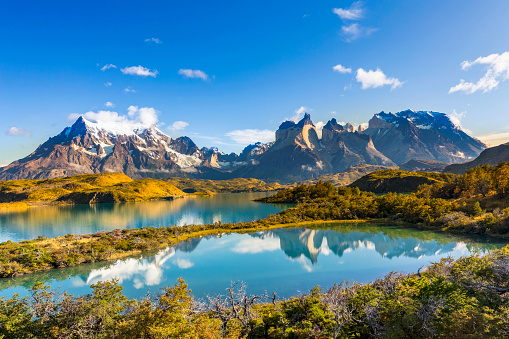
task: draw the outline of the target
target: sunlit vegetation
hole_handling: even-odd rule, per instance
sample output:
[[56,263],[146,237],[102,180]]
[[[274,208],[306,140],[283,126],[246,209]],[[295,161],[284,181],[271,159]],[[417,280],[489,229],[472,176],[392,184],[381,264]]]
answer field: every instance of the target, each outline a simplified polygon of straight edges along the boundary
[[366,175],[353,182],[350,186],[353,187],[358,187],[360,190],[375,193],[387,193],[391,192],[396,193],[405,193],[415,191],[420,185],[427,184],[444,183],[451,182],[457,175],[452,174],[429,172],[413,172],[397,170],[381,170]]
[[117,173],[102,173],[100,174],[89,174],[53,179],[4,181],[0,182],[0,211],[23,208],[29,205],[60,204],[69,204],[111,202],[144,201],[154,199],[180,197],[186,194],[171,184],[161,180],[151,179],[134,180],[123,174]]
[[185,192],[190,193],[201,192],[210,194],[219,193],[230,193],[253,192],[262,192],[279,190],[290,187],[287,185],[281,185],[278,183],[266,183],[262,180],[250,178],[239,178],[224,180],[207,180],[173,177],[165,180]]
[[320,181],[327,182],[331,182],[335,186],[347,186],[365,175],[376,171],[393,169],[398,167],[391,167],[376,165],[361,164],[349,168],[341,172],[321,175],[316,178],[307,180],[300,183],[309,185],[318,183]]
[[174,286],[163,288],[158,295],[149,295],[141,300],[127,299],[117,281],[100,282],[91,286],[92,293],[79,297],[58,292],[40,283],[35,284],[28,297],[0,298],[0,338],[261,338],[502,338],[506,338],[509,334],[509,247],[482,256],[473,255],[455,260],[445,258],[417,273],[408,275],[394,272],[367,284],[345,282],[323,288],[317,287],[296,297],[281,300],[276,293],[249,294],[246,285],[238,282],[226,289],[225,295],[213,295],[200,302],[194,299],[188,285],[180,278]]

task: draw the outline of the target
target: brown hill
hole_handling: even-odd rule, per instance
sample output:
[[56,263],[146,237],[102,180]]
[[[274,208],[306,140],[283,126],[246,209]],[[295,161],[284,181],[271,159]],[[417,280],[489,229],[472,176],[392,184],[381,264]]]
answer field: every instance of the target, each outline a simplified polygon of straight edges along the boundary
[[498,146],[489,148],[485,150],[474,160],[469,162],[458,164],[453,164],[445,167],[443,171],[448,173],[461,174],[465,173],[469,169],[482,165],[490,165],[494,166],[502,162],[509,162],[509,142]]

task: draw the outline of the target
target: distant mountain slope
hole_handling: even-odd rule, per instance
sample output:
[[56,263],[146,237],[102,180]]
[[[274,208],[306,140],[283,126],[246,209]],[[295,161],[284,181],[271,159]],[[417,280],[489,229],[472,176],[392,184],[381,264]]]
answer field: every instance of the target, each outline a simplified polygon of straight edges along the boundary
[[375,148],[397,164],[401,164],[413,159],[434,160],[451,163],[456,163],[472,159],[478,156],[486,147],[482,142],[469,136],[456,126],[446,114],[436,112],[408,110],[396,113],[389,113],[381,112],[375,115],[369,122],[369,126],[363,133],[372,137]]
[[490,165],[494,166],[502,162],[509,162],[509,142],[498,146],[489,148],[483,151],[477,158],[472,161],[464,163],[450,165],[444,168],[444,172],[450,173],[461,174],[465,173],[469,169],[482,165]]
[[71,127],[67,127],[58,135],[49,139],[26,158],[16,161],[0,170],[0,180],[53,178],[88,173],[113,172],[121,172],[133,178],[139,178],[148,177],[159,178],[173,175],[199,172],[199,167],[208,165],[202,153],[190,138],[184,137],[172,139],[155,127],[139,130],[108,130],[103,126],[80,117]]
[[378,165],[373,165],[361,164],[349,168],[344,171],[337,173],[329,174],[325,174],[318,177],[314,179],[307,180],[299,183],[300,184],[306,184],[308,185],[315,184],[319,181],[327,182],[331,182],[335,186],[347,186],[352,183],[356,180],[362,177],[367,174],[377,171],[389,169],[397,169],[397,166],[390,167]]
[[173,177],[165,180],[185,192],[188,193],[202,192],[207,193],[229,193],[252,192],[257,192],[274,191],[290,187],[288,186],[281,185],[277,183],[266,183],[262,180],[250,178],[238,178],[226,180],[208,180]]
[[420,185],[427,184],[432,184],[438,182],[449,182],[455,175],[430,172],[411,172],[396,170],[383,170],[374,172],[373,172],[362,177],[348,186],[351,187],[357,187],[362,191],[377,193],[388,193],[390,192],[403,193],[415,191]]
[[451,164],[435,160],[411,160],[403,164],[399,165],[399,169],[405,171],[422,172],[420,171],[435,172],[442,172],[444,168]]

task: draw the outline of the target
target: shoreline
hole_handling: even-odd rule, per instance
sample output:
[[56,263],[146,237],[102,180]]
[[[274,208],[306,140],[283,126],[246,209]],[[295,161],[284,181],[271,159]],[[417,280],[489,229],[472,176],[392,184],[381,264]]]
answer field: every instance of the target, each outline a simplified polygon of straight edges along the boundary
[[[374,221],[367,219],[358,219],[356,220],[328,220],[305,221],[293,223],[261,225],[258,221],[233,224],[224,224],[220,223],[204,225],[199,225],[137,228],[133,229],[118,229],[111,231],[80,235],[69,235],[52,238],[40,237],[36,239],[13,242],[9,240],[0,244],[0,252],[4,258],[7,251],[13,256],[6,262],[0,262],[0,279],[14,277],[59,268],[71,267],[87,263],[111,261],[174,245],[187,240],[210,235],[240,233],[240,234],[280,228],[293,228],[303,226],[313,226],[325,224],[365,223]],[[142,248],[129,249],[130,244],[138,244],[149,239],[153,241]],[[33,258],[32,266],[17,265],[18,262],[23,263]],[[81,254],[83,258],[78,259],[75,254]],[[242,224],[250,224],[246,227],[242,227]],[[61,256],[67,254],[67,259]],[[116,251],[111,251],[114,246]]]
[[[399,227],[454,235],[479,236],[484,236],[462,232],[453,232],[442,229],[435,229],[419,224],[411,224],[404,222],[385,219],[320,220],[270,224],[270,218],[242,223],[229,223],[223,224],[219,222],[214,224],[160,227],[152,227],[129,229],[118,229],[106,232],[98,232],[91,234],[62,236],[53,238],[40,237],[36,239],[17,242],[7,241],[0,244],[0,252],[4,260],[0,264],[0,278],[10,278],[54,269],[72,267],[88,263],[112,261],[175,245],[184,241],[204,236],[235,233],[242,234],[282,228],[315,227],[326,224],[331,225],[372,223],[382,226],[390,224]],[[508,237],[490,237],[508,241]]]

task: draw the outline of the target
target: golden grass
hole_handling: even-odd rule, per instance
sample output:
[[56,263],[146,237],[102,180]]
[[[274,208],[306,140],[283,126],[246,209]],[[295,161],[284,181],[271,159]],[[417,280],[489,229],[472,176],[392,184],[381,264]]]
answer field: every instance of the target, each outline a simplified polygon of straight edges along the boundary
[[13,203],[0,203],[0,213],[9,213],[14,212],[27,210],[29,207],[28,203],[23,202],[15,202]]
[[[156,179],[148,179],[134,180],[122,173],[102,173],[98,174],[86,174],[54,179],[34,180],[20,180],[0,182],[0,191],[7,203],[24,203],[28,205],[61,204],[104,202],[116,202],[139,201],[187,196],[184,192],[167,182]],[[0,209],[5,210],[14,208],[0,203]]]
[[290,186],[277,183],[266,183],[262,180],[251,178],[239,178],[224,180],[214,180],[194,179],[174,177],[165,180],[184,191],[193,192],[199,192],[207,194],[222,193],[254,192],[269,191],[279,190],[291,187]]

